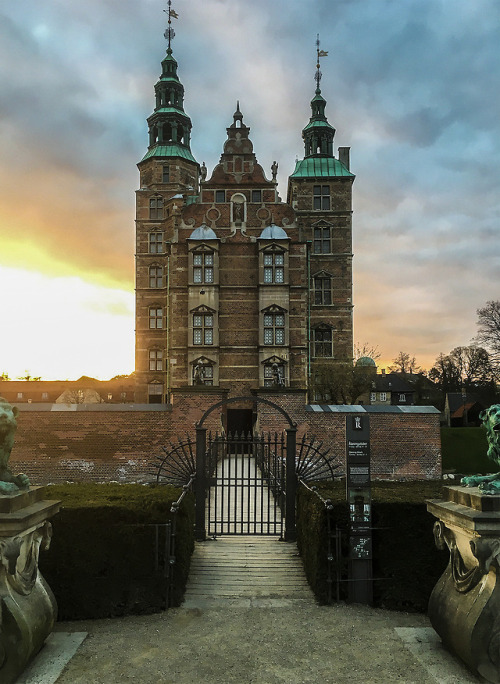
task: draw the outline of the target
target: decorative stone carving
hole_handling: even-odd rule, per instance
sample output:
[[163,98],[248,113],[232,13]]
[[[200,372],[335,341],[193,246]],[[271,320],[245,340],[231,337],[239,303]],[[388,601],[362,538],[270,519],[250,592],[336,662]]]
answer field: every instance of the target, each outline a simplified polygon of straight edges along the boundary
[[0,397],[0,494],[9,494],[20,490],[28,488],[30,484],[27,476],[23,474],[14,476],[8,465],[14,441],[14,435],[17,428],[17,423],[16,418],[18,414],[18,407],[13,407],[2,397]]
[[473,670],[490,682],[500,683],[500,496],[486,495],[477,488],[471,489],[464,487],[444,487],[442,500],[428,501],[428,510],[439,519],[434,526],[435,543],[439,549],[448,548],[450,555],[448,566],[433,590],[429,603],[429,619],[445,645],[467,664]]
[[43,500],[44,487],[30,487],[28,478],[24,475],[14,476],[7,465],[13,445],[16,426],[17,408],[11,406],[0,397],[0,683],[12,684],[20,675],[28,663],[40,649],[53,627],[58,609],[53,594],[38,570],[39,549],[48,549],[52,533],[52,527],[49,519],[59,510],[59,501]]

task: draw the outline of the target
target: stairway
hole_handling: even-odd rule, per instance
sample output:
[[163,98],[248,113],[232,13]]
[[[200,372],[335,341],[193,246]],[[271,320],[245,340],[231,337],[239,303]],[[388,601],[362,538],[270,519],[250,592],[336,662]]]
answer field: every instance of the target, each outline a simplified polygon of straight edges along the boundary
[[303,602],[314,603],[314,598],[306,580],[301,560],[298,554],[296,544],[278,541],[276,537],[242,536],[224,536],[202,542],[197,542],[191,562],[190,572],[183,608],[198,608],[223,606],[246,607],[281,607]]

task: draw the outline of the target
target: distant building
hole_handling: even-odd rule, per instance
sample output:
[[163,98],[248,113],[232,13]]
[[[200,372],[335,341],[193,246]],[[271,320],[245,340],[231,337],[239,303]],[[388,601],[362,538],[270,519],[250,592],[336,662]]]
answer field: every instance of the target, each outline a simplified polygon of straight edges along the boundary
[[[315,360],[333,364],[352,359],[352,186],[354,179],[349,167],[349,148],[340,147],[335,157],[333,143],[335,132],[325,114],[326,103],[319,86],[319,67],[309,123],[303,128],[304,155],[288,178],[287,202],[282,202],[277,189],[278,163],[273,162],[269,179],[257,159],[238,103],[219,162],[210,173],[191,153],[191,121],[184,110],[184,88],[177,75],[177,64],[169,44],[155,92],[155,108],[148,120],[149,148],[138,165],[140,176],[136,214],[136,401],[143,403],[170,403],[172,393],[187,388],[202,394],[216,388],[232,395],[246,395],[255,390],[270,388],[308,389]],[[279,123],[279,106],[273,110]]]
[[12,404],[33,403],[58,403],[79,404],[102,403],[134,403],[135,383],[133,377],[118,378],[107,381],[100,381],[96,379],[83,376],[79,380],[73,381],[21,380],[0,380],[0,395]]
[[444,415],[446,425],[450,427],[478,426],[482,423],[478,415],[487,407],[473,394],[467,393],[455,392],[455,393],[446,393]]
[[374,405],[402,405],[411,406],[415,405],[415,389],[411,384],[397,373],[382,373],[376,375],[373,380],[369,396],[369,404]]

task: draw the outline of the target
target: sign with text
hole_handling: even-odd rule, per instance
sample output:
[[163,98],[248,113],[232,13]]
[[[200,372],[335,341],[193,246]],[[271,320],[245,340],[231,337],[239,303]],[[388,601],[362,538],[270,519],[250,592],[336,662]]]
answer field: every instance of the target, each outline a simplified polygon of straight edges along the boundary
[[352,602],[371,603],[372,599],[372,527],[371,504],[370,451],[370,436],[369,417],[366,413],[361,415],[350,415],[346,417],[346,495],[349,508],[350,533],[349,550],[349,597]]

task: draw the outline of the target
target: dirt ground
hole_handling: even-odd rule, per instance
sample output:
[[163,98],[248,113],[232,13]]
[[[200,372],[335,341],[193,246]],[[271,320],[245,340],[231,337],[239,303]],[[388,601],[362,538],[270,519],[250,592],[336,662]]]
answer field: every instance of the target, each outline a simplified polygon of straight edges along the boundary
[[251,684],[304,684],[357,682],[364,684],[388,684],[394,682],[409,684],[436,684],[436,679],[418,662],[396,634],[395,627],[429,627],[428,619],[422,615],[398,613],[357,606],[338,605],[327,607],[304,605],[298,607],[264,608],[219,607],[213,608],[180,608],[154,615],[107,620],[58,623],[56,629],[60,631],[87,631],[89,635],[59,678],[56,684],[111,684],[134,681],[144,684]]

